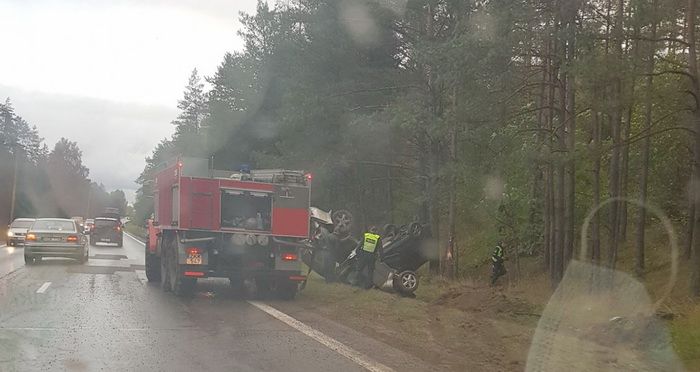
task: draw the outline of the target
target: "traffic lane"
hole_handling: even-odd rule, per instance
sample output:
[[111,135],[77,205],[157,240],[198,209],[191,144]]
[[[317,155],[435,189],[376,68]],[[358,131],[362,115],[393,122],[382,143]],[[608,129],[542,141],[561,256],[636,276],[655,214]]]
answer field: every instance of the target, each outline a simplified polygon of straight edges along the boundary
[[90,246],[90,252],[93,254],[119,254],[126,255],[131,260],[139,260],[143,261],[144,257],[144,251],[145,247],[143,243],[127,233],[124,233],[123,238],[123,247],[117,247],[116,244],[108,243],[99,243],[95,246]]
[[[182,299],[161,291],[159,287],[145,283],[128,267],[130,259],[118,265],[97,265],[107,259],[91,259],[89,265],[79,265],[66,260],[52,259],[15,271],[0,281],[0,371],[44,370],[206,370],[232,370],[255,371],[295,370],[326,371],[331,369],[362,370],[358,365],[233,296],[210,296],[206,291],[215,290],[225,294],[228,287],[224,281],[208,280],[203,285],[204,295],[188,299]],[[137,242],[125,239],[125,245],[136,251]],[[44,293],[35,292],[48,282],[52,283]],[[95,247],[91,247],[91,255],[95,254]]]
[[23,254],[24,250],[22,246],[0,246],[0,277],[4,276],[13,271],[16,270],[24,265],[23,258]]

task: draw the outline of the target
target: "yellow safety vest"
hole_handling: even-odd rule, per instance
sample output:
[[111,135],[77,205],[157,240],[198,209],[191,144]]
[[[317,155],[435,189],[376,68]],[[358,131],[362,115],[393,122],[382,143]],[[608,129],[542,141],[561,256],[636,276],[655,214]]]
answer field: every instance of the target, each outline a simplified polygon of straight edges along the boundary
[[376,249],[380,236],[376,234],[370,233],[369,232],[364,234],[364,239],[362,249],[367,252],[373,253]]

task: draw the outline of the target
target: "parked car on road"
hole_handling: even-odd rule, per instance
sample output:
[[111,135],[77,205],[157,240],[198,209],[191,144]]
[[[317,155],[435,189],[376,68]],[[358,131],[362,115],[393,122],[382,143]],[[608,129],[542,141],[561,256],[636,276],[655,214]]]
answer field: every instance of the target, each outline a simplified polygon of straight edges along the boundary
[[105,243],[116,243],[118,247],[123,247],[123,236],[122,225],[119,219],[103,217],[98,217],[94,219],[94,226],[91,230],[90,235],[90,245],[96,246],[98,242]]
[[19,244],[24,244],[25,240],[25,236],[29,228],[36,219],[30,218],[17,218],[8,226],[7,239],[7,246],[15,246]]
[[70,218],[75,221],[77,224],[79,229],[82,231],[84,230],[84,218],[80,216],[75,216]]
[[86,219],[85,222],[84,226],[84,230],[85,234],[89,234],[90,232],[93,228],[95,224],[95,223],[94,219]]
[[62,257],[75,259],[83,263],[87,262],[89,253],[85,237],[75,221],[70,219],[48,218],[36,219],[26,234],[24,254],[25,263],[28,265],[34,264],[43,257]]

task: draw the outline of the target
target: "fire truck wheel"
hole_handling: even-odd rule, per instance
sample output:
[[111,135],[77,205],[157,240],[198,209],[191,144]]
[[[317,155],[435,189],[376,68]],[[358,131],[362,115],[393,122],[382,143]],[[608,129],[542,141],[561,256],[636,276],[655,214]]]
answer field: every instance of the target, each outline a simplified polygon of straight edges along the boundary
[[196,287],[197,279],[195,278],[191,278],[182,276],[178,276],[176,279],[172,280],[172,292],[179,296],[188,296],[193,294]]
[[284,281],[277,284],[275,291],[275,296],[283,300],[290,300],[294,299],[298,291],[298,286],[297,282],[288,281]]
[[146,247],[145,249],[145,268],[146,276],[149,282],[157,282],[161,281],[162,277],[161,266],[161,262],[160,257],[150,253]]
[[177,243],[171,240],[171,244],[166,251],[168,271],[168,276],[170,284],[170,289],[176,296],[186,296],[192,294],[196,286],[196,278],[185,277],[181,265],[178,263],[175,249]]
[[[161,248],[160,269],[161,283],[161,287],[165,292],[170,291],[171,285],[170,287],[170,282],[168,266],[168,258],[167,249]],[[162,247],[162,240],[159,239],[159,243]]]

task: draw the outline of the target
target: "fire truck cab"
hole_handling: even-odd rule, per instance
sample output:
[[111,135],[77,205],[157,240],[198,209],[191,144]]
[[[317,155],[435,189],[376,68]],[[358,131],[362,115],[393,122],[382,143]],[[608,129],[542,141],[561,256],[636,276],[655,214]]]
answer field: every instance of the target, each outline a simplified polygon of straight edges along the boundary
[[305,279],[301,272],[300,249],[309,236],[310,175],[302,171],[276,169],[272,170],[228,171],[211,169],[208,159],[181,157],[166,165],[156,173],[154,181],[154,217],[149,226],[149,238],[146,243],[146,273],[149,281],[160,281],[163,289],[183,296],[193,292],[198,278],[215,277],[229,278],[233,286],[252,282],[259,291],[272,291],[284,298],[293,298],[298,290],[298,284]]

